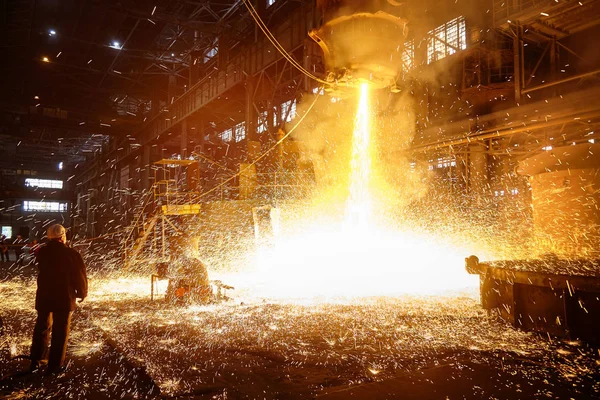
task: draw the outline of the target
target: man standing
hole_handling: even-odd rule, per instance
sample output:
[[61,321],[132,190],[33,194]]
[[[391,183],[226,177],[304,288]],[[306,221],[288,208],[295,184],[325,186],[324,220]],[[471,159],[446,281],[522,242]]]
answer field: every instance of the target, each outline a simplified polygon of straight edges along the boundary
[[23,264],[23,248],[27,242],[23,239],[22,235],[19,234],[13,243],[15,252],[16,261],[18,266],[22,266]]
[[48,243],[40,248],[37,255],[39,273],[37,281],[37,287],[35,307],[38,313],[33,335],[31,350],[31,362],[30,371],[36,371],[40,367],[40,362],[48,357],[48,346],[50,331],[52,329],[52,337],[48,360],[47,375],[62,372],[64,363],[72,313],[76,307],[76,298],[83,300],[87,295],[87,279],[85,266],[81,255],[76,251],[66,246],[66,232],[64,227],[58,223],[49,227],[47,233]]
[[1,235],[0,238],[0,252],[1,260],[3,263],[6,259],[7,263],[9,260],[9,254],[8,250],[9,250],[8,244],[8,240],[5,235]]

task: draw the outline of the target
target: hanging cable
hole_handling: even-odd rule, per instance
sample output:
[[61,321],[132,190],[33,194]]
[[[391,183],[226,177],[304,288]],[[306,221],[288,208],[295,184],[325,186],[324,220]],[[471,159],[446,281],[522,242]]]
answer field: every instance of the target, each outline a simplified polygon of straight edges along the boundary
[[324,85],[331,85],[331,83],[317,77],[307,70],[294,59],[283,47],[269,30],[265,23],[263,22],[258,13],[252,4],[250,0],[243,0],[244,3],[250,14],[261,30],[267,38],[280,53],[296,68],[301,72],[310,78]]

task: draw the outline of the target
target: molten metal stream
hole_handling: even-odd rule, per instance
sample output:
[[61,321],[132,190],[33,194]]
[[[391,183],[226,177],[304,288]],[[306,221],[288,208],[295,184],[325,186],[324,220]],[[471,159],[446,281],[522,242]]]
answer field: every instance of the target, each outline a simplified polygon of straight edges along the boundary
[[407,228],[398,229],[391,217],[383,216],[385,227],[380,223],[382,219],[374,205],[385,202],[385,198],[373,199],[373,164],[379,161],[373,154],[371,111],[369,107],[369,85],[363,84],[360,89],[360,95],[355,122],[349,172],[350,181],[346,189],[347,197],[342,220],[334,216],[335,205],[326,204],[326,208],[330,214],[299,221],[293,216],[285,215],[290,212],[282,206],[280,225],[293,224],[295,233],[276,236],[271,244],[258,249],[255,259],[255,269],[251,272],[222,278],[236,287],[236,296],[255,296],[272,298],[329,302],[337,298],[349,298],[369,296],[395,296],[409,293],[426,295],[460,291],[477,287],[477,277],[468,275],[464,268],[464,256],[481,250],[453,244],[449,241]]
[[371,152],[370,139],[371,129],[369,99],[369,84],[363,83],[360,88],[360,95],[353,138],[349,194],[347,202],[347,213],[346,218],[349,225],[358,228],[366,228],[370,221],[371,213],[371,196],[369,188],[371,172]]

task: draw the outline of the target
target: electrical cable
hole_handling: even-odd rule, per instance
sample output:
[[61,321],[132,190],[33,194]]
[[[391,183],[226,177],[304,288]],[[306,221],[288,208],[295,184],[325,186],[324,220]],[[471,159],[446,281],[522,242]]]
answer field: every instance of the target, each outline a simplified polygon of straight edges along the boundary
[[295,67],[301,72],[310,78],[324,85],[331,85],[331,83],[317,77],[307,70],[294,59],[283,47],[269,30],[265,23],[263,22],[258,13],[254,7],[249,0],[243,0],[250,14],[261,30],[267,38],[282,55]]
[[245,4],[250,14],[261,30],[267,38],[286,59],[302,72],[306,74],[312,78],[313,77],[311,73],[303,68],[283,47],[269,30],[260,17],[258,13],[252,4],[248,0],[244,0],[244,4]]

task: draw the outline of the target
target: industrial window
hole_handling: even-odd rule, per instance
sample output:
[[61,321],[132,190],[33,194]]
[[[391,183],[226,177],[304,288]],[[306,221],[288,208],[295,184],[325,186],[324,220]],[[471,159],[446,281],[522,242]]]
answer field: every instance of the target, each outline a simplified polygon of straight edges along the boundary
[[57,189],[63,189],[63,181],[61,180],[35,179],[37,178],[25,178],[25,186],[30,187],[48,188]]
[[263,133],[267,131],[268,127],[267,115],[267,111],[264,111],[259,114],[257,128],[257,133]]
[[245,121],[244,121],[240,123],[236,125],[235,125],[234,129],[235,133],[235,142],[239,142],[245,139],[246,136]]
[[232,141],[233,139],[233,131],[230,127],[229,129],[227,129],[220,134],[220,137],[223,141],[228,142]]
[[216,38],[212,46],[205,51],[204,56],[204,63],[208,62],[210,60],[218,54],[219,43],[218,42],[218,38]]
[[23,201],[23,211],[29,211],[52,212],[63,212],[67,211],[67,203],[54,202],[38,201]]
[[12,236],[12,227],[10,226],[2,226],[1,230],[1,234],[5,236],[7,238],[11,238]]
[[466,31],[465,18],[460,16],[436,28],[428,33],[427,51],[428,53],[428,63],[431,63],[453,54],[458,51],[466,49]]
[[405,42],[404,47],[402,51],[402,61],[404,70],[407,71],[414,68],[415,49],[413,40]]
[[437,160],[429,160],[429,170],[447,168],[456,166],[456,160],[452,157],[444,157],[442,158],[437,158]]
[[296,113],[296,99],[292,100],[290,100],[281,104],[281,120],[285,119],[285,122],[291,122],[291,120],[295,117]]

